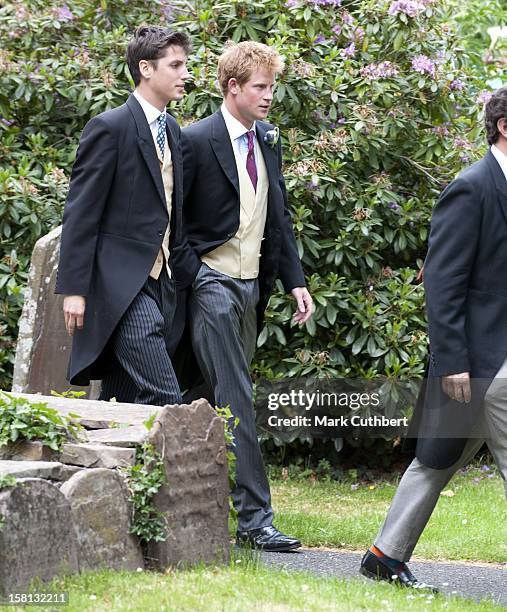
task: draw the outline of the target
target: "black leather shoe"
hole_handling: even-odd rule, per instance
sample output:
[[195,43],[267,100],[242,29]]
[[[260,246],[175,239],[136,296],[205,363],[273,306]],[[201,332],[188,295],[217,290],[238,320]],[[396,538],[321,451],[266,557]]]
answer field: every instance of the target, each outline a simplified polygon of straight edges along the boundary
[[372,551],[368,550],[361,561],[360,572],[363,575],[371,579],[382,580],[398,584],[405,587],[438,593],[438,589],[432,585],[427,584],[423,582],[419,582],[411,572],[405,562],[399,562],[392,567],[385,562],[382,557],[375,555]]
[[247,546],[256,549],[275,552],[287,552],[301,547],[301,542],[295,538],[290,537],[278,531],[273,525],[257,529],[246,531],[238,531],[237,534],[236,544],[239,546]]

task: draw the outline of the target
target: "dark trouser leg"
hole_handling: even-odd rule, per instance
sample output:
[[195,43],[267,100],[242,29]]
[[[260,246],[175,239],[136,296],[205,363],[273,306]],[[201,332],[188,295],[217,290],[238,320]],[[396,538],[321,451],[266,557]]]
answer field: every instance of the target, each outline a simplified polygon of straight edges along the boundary
[[99,399],[105,401],[109,401],[113,398],[119,402],[135,403],[138,392],[137,387],[131,378],[113,355],[112,358],[113,362],[109,371],[102,381],[101,390]]
[[272,524],[273,514],[271,506],[269,485],[266,475],[257,436],[253,406],[252,387],[249,369],[255,345],[256,329],[256,306],[258,299],[258,280],[240,280],[231,278],[202,265],[194,284],[190,304],[190,319],[193,345],[199,365],[207,382],[213,390],[216,404],[220,406],[229,405],[233,414],[239,418],[239,424],[235,431],[236,475],[236,486],[233,492],[233,500],[238,513],[238,529],[243,530],[257,529]]
[[120,394],[125,389],[124,382],[127,376],[137,389],[134,403],[156,405],[176,404],[181,403],[181,394],[168,351],[168,347],[176,302],[176,294],[174,281],[170,280],[164,268],[158,280],[148,278],[144,286],[132,302],[117,326],[110,342],[110,346],[116,359],[124,372],[111,371],[112,380],[105,378],[105,391],[114,396],[116,383]]

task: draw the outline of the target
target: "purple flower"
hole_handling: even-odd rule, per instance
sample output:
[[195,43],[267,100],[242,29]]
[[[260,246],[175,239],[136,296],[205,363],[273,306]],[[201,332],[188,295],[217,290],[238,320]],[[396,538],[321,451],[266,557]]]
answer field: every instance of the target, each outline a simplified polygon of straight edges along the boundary
[[13,120],[9,120],[5,118],[3,118],[2,117],[1,122],[8,127],[12,125],[14,122]]
[[449,130],[448,129],[445,125],[438,125],[440,126],[435,126],[430,130],[434,133],[441,136],[449,136],[450,134]]
[[351,25],[354,23],[354,19],[351,14],[345,11],[345,12],[342,13],[342,21],[347,25]]
[[459,79],[454,79],[450,84],[449,86],[451,90],[457,91],[461,91],[463,90],[465,85],[463,81]]
[[338,119],[338,124],[344,124],[346,123],[346,119],[343,117]]
[[491,469],[488,465],[485,465],[481,466],[480,470],[483,472],[487,472],[491,471]]
[[342,30],[342,26],[338,24],[332,27],[332,32],[336,35],[334,36],[338,36],[341,34]]
[[327,39],[321,34],[320,34],[316,37],[315,42],[315,44],[318,44],[327,42]]
[[425,7],[422,3],[414,0],[394,0],[391,4],[388,10],[388,15],[395,15],[399,13],[403,13],[412,18],[416,18]]
[[286,0],[285,6],[288,7],[293,7],[297,5],[297,0]]
[[351,39],[355,42],[360,42],[363,40],[365,33],[364,29],[359,27],[356,27],[353,31],[351,37]]
[[433,60],[431,60],[428,56],[424,55],[417,55],[412,60],[412,68],[413,70],[422,74],[426,73],[435,78],[436,66]]
[[399,205],[397,203],[393,202],[389,202],[388,207],[393,210],[397,210],[399,209]]
[[487,104],[487,103],[490,99],[492,96],[492,92],[491,92],[487,90],[482,90],[479,94],[476,100],[478,104],[483,105]]
[[58,19],[63,21],[68,20],[73,20],[74,18],[73,14],[72,13],[66,4],[62,5],[58,10]]
[[341,57],[346,58],[353,58],[355,55],[356,50],[354,41],[346,47],[342,49],[341,49],[340,53]]
[[397,76],[398,71],[395,65],[388,61],[377,63],[372,63],[360,69],[360,73],[362,77],[366,79],[370,79],[387,78]]

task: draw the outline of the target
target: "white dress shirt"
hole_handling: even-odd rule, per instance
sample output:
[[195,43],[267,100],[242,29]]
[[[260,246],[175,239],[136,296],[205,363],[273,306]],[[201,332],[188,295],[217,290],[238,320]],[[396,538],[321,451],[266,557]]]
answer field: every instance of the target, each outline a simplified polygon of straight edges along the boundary
[[498,147],[493,144],[491,147],[491,152],[497,161],[501,168],[507,181],[507,157]]
[[[234,147],[246,164],[248,149],[248,138],[246,135],[249,130],[237,119],[229,112],[224,102],[221,107],[221,111],[231,140]],[[254,131],[254,137],[253,141],[254,145],[254,155],[257,160],[257,149],[256,126],[256,122],[254,121],[250,130]]]
[[155,143],[156,145],[156,141],[158,129],[158,119],[160,115],[166,113],[166,107],[162,112],[147,101],[139,94],[137,90],[134,90],[133,95],[138,101],[142,108],[145,115],[153,137]]

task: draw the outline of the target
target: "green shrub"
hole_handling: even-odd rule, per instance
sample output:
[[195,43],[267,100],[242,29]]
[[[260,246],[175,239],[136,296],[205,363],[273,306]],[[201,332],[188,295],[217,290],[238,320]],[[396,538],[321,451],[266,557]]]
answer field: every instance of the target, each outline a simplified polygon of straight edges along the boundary
[[302,375],[372,377],[378,374],[401,377],[422,376],[427,347],[422,288],[414,283],[425,253],[429,219],[436,195],[459,170],[483,151],[478,98],[487,76],[477,60],[478,43],[466,47],[460,29],[473,22],[454,19],[455,0],[382,1],[372,0],[259,0],[251,2],[106,0],[70,0],[65,4],[29,0],[5,3],[0,10],[0,159],[0,339],[0,386],[9,386],[14,342],[28,260],[35,239],[59,223],[70,170],[81,129],[92,115],[123,102],[130,88],[123,56],[127,40],[138,23],[168,23],[188,29],[195,43],[190,65],[194,80],[182,105],[173,109],[182,125],[211,113],[221,103],[215,75],[216,58],[227,39],[254,38],[279,47],[288,67],[278,84],[270,120],[281,128],[285,155],[285,175],[299,248],[317,311],[302,330],[291,326],[292,303],[279,287],[270,302],[254,365],[255,376],[277,377]]
[[21,397],[16,397],[4,392],[0,392],[0,446],[27,440],[37,440],[55,451],[60,451],[67,440],[75,440],[78,436],[81,426],[75,424],[72,420],[76,415],[63,416],[43,402],[35,403]]

